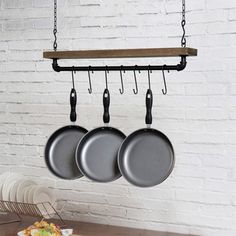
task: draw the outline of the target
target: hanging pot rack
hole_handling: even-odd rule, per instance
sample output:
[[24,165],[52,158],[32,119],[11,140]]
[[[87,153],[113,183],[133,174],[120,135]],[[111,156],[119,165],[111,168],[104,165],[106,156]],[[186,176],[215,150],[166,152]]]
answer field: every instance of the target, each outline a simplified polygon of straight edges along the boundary
[[[52,67],[55,72],[68,71],[122,71],[136,71],[134,70],[143,71],[163,70],[172,71],[180,71],[184,70],[187,64],[187,57],[192,56],[197,56],[197,49],[186,47],[185,27],[186,23],[185,16],[185,0],[182,0],[182,19],[181,23],[183,34],[181,40],[181,47],[171,48],[151,48],[129,49],[118,49],[96,50],[65,51],[57,51],[57,0],[54,0],[54,30],[53,28],[54,40],[53,47],[54,51],[47,51],[43,52],[43,57],[47,59],[53,59]],[[90,66],[61,66],[58,64],[58,60],[63,59],[93,59],[116,58],[147,58],[149,57],[180,57],[180,62],[175,65],[138,65],[128,66],[124,65],[118,66]]]

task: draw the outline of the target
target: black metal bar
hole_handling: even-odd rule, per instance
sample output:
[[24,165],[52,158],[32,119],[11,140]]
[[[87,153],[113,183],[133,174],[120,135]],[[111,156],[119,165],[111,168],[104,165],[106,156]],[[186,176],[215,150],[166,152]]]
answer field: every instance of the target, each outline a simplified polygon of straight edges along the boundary
[[128,71],[132,71],[137,70],[141,71],[148,70],[174,70],[179,71],[184,70],[187,64],[186,57],[187,56],[181,56],[181,60],[179,64],[175,65],[157,65],[137,66],[139,65],[131,66],[85,66],[59,66],[58,63],[58,59],[53,59],[52,68],[53,66],[54,71],[58,72],[65,71],[90,71],[88,70],[95,71],[121,71],[119,70]]

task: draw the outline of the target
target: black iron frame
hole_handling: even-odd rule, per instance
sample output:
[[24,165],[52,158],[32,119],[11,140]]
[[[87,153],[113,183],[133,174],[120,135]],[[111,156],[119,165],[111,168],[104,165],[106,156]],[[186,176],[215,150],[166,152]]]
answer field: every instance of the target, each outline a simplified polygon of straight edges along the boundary
[[175,65],[150,65],[142,66],[137,65],[131,66],[122,66],[124,65],[118,66],[59,66],[58,63],[58,59],[53,59],[52,67],[54,71],[58,72],[65,71],[135,71],[135,70],[139,71],[150,70],[150,71],[159,70],[163,71],[164,70],[170,71],[171,70],[180,71],[184,70],[187,64],[186,57],[187,56],[181,56],[181,60],[179,64]]

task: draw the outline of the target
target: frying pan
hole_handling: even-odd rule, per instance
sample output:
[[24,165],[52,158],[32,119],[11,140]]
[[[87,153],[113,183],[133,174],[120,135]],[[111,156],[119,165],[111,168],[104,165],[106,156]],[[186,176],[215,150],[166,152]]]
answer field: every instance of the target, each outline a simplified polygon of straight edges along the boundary
[[119,150],[118,155],[118,163],[121,173],[127,181],[136,186],[141,187],[151,187],[161,183],[168,177],[173,169],[175,160],[174,157],[174,151],[171,143],[167,137],[161,132],[157,130],[150,127],[152,123],[152,117],[151,108],[152,110],[153,97],[151,89],[148,89],[146,95],[146,116],[145,120],[147,125],[147,128],[140,129],[130,134],[123,142]]
[[[49,138],[46,145],[45,150],[45,158],[46,164],[50,171],[55,175],[63,179],[74,179],[79,178],[83,176],[79,170],[76,164],[75,159],[75,153],[76,147],[79,141],[88,131],[84,127],[77,126],[73,124],[61,128],[54,132]],[[77,117],[76,111],[76,107],[77,99],[76,91],[73,87],[70,94],[70,101],[71,109],[70,118],[71,122],[75,122]]]
[[[85,176],[91,180],[99,182],[109,182],[113,181],[117,179],[121,176],[118,166],[117,161],[117,153],[120,146],[122,142],[125,138],[125,135],[119,130],[115,128],[107,126],[103,126],[92,130],[85,135],[80,141],[77,147],[76,152],[76,162],[80,170]],[[103,120],[105,124],[108,124],[110,120],[109,109],[110,101],[110,97],[109,90],[105,88],[103,95],[103,103],[104,109]]]

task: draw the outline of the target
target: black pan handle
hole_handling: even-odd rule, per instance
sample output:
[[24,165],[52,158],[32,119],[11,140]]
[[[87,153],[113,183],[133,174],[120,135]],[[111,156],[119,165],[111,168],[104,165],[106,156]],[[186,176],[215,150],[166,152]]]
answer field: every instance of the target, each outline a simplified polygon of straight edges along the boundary
[[153,97],[152,90],[150,89],[148,89],[146,93],[146,114],[145,121],[147,125],[151,125],[152,123],[152,113]]
[[77,118],[76,110],[77,98],[76,90],[73,88],[71,89],[70,98],[70,104],[71,108],[70,117],[71,122],[75,122]]
[[108,89],[105,89],[103,95],[103,104],[104,110],[103,119],[104,123],[109,123],[110,119],[109,109],[110,103],[110,94]]

